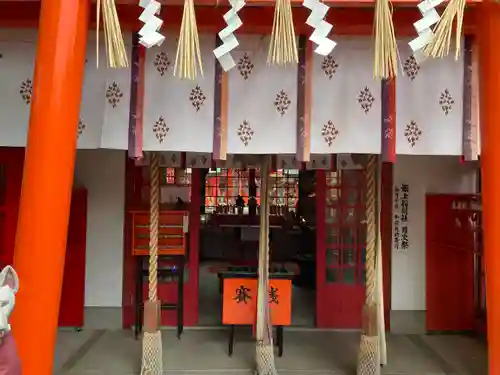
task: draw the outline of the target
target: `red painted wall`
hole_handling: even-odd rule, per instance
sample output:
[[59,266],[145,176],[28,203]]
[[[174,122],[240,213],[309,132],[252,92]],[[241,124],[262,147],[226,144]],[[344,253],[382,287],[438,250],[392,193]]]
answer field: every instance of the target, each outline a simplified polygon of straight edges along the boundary
[[75,188],[72,194],[71,208],[68,232],[67,248],[61,298],[61,304],[59,318],[59,326],[72,327],[83,327],[84,323],[85,274],[86,266],[86,248],[87,226],[87,190],[84,188]]
[[468,212],[464,210],[452,210],[452,201],[464,195],[427,195],[426,200],[426,325],[427,331],[472,331],[475,326],[474,289],[474,241],[473,232],[468,229],[467,217]]
[[[87,191],[83,188],[73,189],[66,260],[62,290],[59,326],[83,326],[84,320],[85,267],[86,237]],[[0,222],[2,236],[1,240],[0,261],[2,265],[12,264],[13,258],[20,191],[21,187],[24,155],[24,148],[12,148],[0,147],[0,163],[5,169],[5,202],[0,207],[0,212],[4,216]]]

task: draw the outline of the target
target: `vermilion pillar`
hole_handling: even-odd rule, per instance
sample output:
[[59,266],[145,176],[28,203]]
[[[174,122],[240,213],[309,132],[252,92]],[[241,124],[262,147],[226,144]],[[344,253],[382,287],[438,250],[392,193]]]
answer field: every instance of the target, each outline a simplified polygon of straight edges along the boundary
[[481,10],[478,20],[480,57],[479,64],[480,71],[481,131],[481,156],[482,180],[485,261],[486,273],[487,313],[489,364],[489,375],[500,375],[500,146],[500,112],[499,108],[500,70],[500,49],[498,43],[498,37],[500,33],[500,4],[492,0],[485,0],[479,6]]
[[14,259],[14,265],[20,277],[20,289],[12,321],[14,335],[17,341],[23,369],[23,375],[52,375],[53,364],[64,263],[77,137],[77,129],[84,72],[88,22],[90,4],[88,0],[42,0],[41,6],[31,110],[21,193]]

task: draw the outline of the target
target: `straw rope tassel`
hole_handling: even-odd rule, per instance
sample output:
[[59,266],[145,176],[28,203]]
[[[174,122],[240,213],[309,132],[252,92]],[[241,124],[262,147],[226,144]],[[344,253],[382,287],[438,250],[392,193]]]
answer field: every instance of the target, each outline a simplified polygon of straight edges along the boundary
[[456,30],[455,39],[455,59],[458,59],[461,51],[462,43],[462,30],[464,13],[466,0],[450,0],[447,5],[443,13],[441,18],[437,24],[434,31],[435,33],[434,37],[428,45],[424,49],[424,53],[428,56],[434,58],[441,58],[447,56],[450,50],[453,27],[455,26]]
[[298,63],[298,53],[297,42],[294,29],[291,1],[289,0],[276,0],[274,16],[271,39],[270,40],[267,62],[272,65],[285,65],[291,63]]
[[178,40],[178,44],[174,67],[174,75],[178,76],[182,79],[187,79],[192,80],[196,79],[198,73],[197,64],[201,74],[203,77],[203,71],[198,31],[193,0],[185,0],[184,3],[183,15],[181,23],[180,35]]
[[99,67],[99,55],[100,41],[99,37],[100,33],[100,21],[101,11],[102,9],[104,36],[106,51],[106,57],[107,65],[111,68],[124,68],[128,67],[128,62],[127,53],[120,25],[116,7],[115,0],[97,0],[96,7],[96,12],[97,16],[96,23],[96,32],[97,36],[96,41],[96,63]]
[[145,305],[145,330],[143,340],[143,345],[141,375],[163,375],[162,342],[161,332],[159,329],[159,318],[160,306],[157,295],[158,253],[159,208],[160,200],[160,159],[158,153],[152,152],[150,160],[150,172],[151,176],[150,180],[150,243],[148,287],[148,301]]
[[392,7],[389,0],[376,0],[374,25],[375,37],[374,62],[374,77],[379,78],[386,79],[394,77],[397,75],[397,46],[392,15]]
[[380,361],[377,314],[377,291],[376,262],[378,210],[378,194],[377,190],[378,172],[378,162],[376,154],[368,156],[368,162],[366,174],[366,210],[367,234],[366,257],[365,265],[366,269],[366,287],[365,304],[363,314],[363,333],[361,337],[360,349],[358,357],[358,362],[357,375],[380,375]]
[[256,347],[256,355],[257,375],[277,375],[277,371],[275,366],[273,341],[272,332],[272,323],[270,317],[268,292],[269,288],[269,174],[270,158],[266,155],[260,170],[261,178],[260,208],[259,257],[258,291],[257,310],[256,335],[257,340]]

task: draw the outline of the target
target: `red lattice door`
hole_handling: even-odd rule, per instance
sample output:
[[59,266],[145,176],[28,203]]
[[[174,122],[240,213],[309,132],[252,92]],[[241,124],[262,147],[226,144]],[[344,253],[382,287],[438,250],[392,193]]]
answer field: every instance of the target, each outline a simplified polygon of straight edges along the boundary
[[319,171],[317,177],[317,244],[317,326],[325,328],[337,328],[344,329],[361,327],[361,316],[365,290],[365,269],[366,239],[365,206],[365,178],[363,170],[343,170],[331,172]]

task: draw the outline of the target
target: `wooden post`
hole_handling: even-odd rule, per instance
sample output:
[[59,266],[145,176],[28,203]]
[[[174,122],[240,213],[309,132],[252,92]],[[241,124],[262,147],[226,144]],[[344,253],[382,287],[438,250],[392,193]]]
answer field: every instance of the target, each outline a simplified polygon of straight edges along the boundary
[[480,12],[478,20],[480,57],[479,58],[480,79],[481,149],[481,158],[483,193],[484,245],[486,276],[487,311],[488,350],[489,354],[489,375],[495,375],[500,374],[500,253],[498,248],[500,243],[500,150],[498,146],[500,139],[500,112],[498,108],[498,89],[500,85],[500,50],[497,42],[500,31],[500,4],[492,0],[485,0],[480,6]]
[[84,73],[90,1],[86,0],[44,0],[41,4],[33,93],[23,175],[14,259],[14,265],[19,275],[21,285],[12,319],[13,332],[18,345],[24,375],[52,375],[65,256],[70,204],[73,181],[79,114]]

